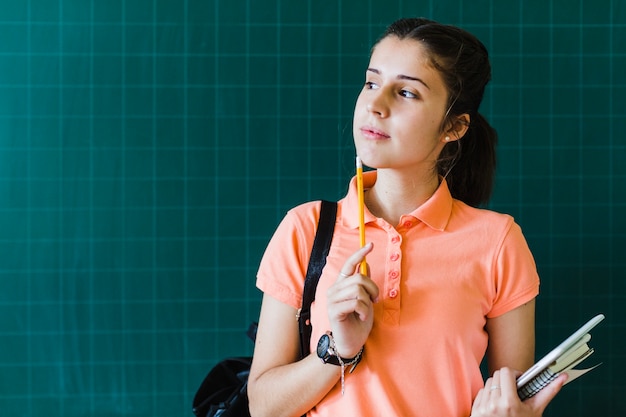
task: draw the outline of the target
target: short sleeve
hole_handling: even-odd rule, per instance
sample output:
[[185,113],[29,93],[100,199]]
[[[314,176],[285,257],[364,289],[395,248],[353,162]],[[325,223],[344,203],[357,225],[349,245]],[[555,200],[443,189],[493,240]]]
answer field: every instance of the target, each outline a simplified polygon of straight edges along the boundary
[[301,306],[304,281],[310,253],[315,235],[320,207],[320,202],[309,202],[294,208],[287,213],[277,228],[266,248],[257,273],[257,287],[263,292],[284,303],[297,309]]
[[496,257],[495,264],[496,295],[491,309],[487,316],[491,318],[502,315],[534,299],[539,294],[539,278],[535,262],[531,252],[519,226],[511,220],[510,227],[504,237]]

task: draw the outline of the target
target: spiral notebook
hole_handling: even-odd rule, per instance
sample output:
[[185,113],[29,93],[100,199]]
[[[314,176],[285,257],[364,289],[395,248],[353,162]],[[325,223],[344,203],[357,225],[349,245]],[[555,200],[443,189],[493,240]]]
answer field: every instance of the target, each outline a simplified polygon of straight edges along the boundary
[[598,314],[586,323],[529,369],[517,379],[517,384],[518,394],[522,400],[532,397],[547,385],[559,375],[564,372],[568,373],[568,383],[597,367],[599,364],[587,369],[575,369],[573,368],[592,355],[594,351],[588,344],[591,338],[590,331],[606,317],[602,314]]

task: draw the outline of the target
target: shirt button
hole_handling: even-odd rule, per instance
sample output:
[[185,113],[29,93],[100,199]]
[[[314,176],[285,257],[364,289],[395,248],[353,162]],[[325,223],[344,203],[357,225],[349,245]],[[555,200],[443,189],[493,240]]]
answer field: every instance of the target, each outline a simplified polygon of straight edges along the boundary
[[399,259],[400,255],[398,253],[394,253],[390,256],[390,260],[395,262],[396,261]]
[[389,297],[392,298],[396,298],[398,295],[398,290],[396,289],[391,289],[389,292]]
[[400,237],[398,236],[394,236],[391,240],[391,242],[395,244],[399,243],[400,239]]
[[392,279],[397,279],[399,276],[399,272],[397,270],[393,270],[389,272],[389,277]]
[[407,220],[407,221],[404,222],[403,226],[406,228],[410,228],[412,226],[412,222]]

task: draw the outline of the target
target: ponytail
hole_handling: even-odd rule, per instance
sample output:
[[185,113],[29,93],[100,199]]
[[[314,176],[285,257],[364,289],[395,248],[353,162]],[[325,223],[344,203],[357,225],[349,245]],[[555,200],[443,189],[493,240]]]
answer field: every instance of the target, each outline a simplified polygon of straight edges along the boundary
[[488,202],[492,194],[496,164],[496,153],[497,133],[480,113],[476,113],[470,120],[470,124],[466,133],[461,139],[448,143],[442,151],[437,165],[439,174],[445,177],[452,196],[456,199],[460,200],[471,206],[477,207]]

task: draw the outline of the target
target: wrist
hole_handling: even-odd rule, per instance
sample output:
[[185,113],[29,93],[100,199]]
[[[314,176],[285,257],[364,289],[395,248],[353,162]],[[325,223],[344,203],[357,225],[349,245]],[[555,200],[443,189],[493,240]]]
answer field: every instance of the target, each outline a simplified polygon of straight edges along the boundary
[[317,350],[317,354],[324,364],[330,364],[339,365],[341,368],[341,393],[344,394],[345,390],[345,371],[348,366],[349,368],[349,373],[352,373],[361,360],[364,347],[361,347],[360,351],[354,357],[348,358],[343,358],[337,354],[334,338],[332,336],[332,332],[329,331],[322,335],[318,343]]
[[352,360],[358,356],[360,354],[362,354],[364,347],[362,346],[356,350],[352,349],[339,348],[337,347],[338,345],[336,339],[333,338],[333,341],[335,349],[335,354],[346,362]]
[[322,362],[340,366],[351,366],[352,368],[350,372],[357,366],[360,361],[363,353],[364,347],[360,347],[362,348],[352,356],[342,355],[338,352],[335,341],[331,332],[329,331],[320,337],[317,348],[317,355],[322,361]]
[[336,355],[341,357],[345,359],[355,358],[363,349],[363,345],[355,345],[350,338],[343,337],[344,335],[340,333],[336,336],[332,331],[327,331],[332,341],[334,349]]

